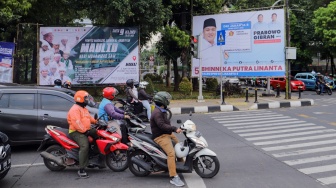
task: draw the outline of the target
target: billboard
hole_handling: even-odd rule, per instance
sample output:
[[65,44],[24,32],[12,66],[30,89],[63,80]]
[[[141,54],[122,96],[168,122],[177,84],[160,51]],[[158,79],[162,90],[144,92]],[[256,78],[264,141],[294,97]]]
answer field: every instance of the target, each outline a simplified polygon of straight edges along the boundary
[[125,84],[126,80],[131,78],[137,80],[139,79],[139,34],[137,28],[127,27],[41,27],[40,30],[39,72],[39,81],[38,85],[54,85],[54,79],[61,79],[63,83],[66,81],[71,81],[72,85],[85,84]]
[[[266,77],[285,76],[285,18],[283,9],[268,10],[248,12],[198,16],[193,16],[193,35],[201,35],[200,45],[200,49],[202,68],[202,76],[209,77],[216,77],[220,76],[233,77]],[[200,60],[193,58],[192,63],[192,76],[197,77],[199,73]]]
[[13,82],[13,78],[12,74],[13,70],[12,66],[13,60],[13,53],[15,48],[15,44],[14,43],[6,42],[0,42],[0,82],[11,83]]

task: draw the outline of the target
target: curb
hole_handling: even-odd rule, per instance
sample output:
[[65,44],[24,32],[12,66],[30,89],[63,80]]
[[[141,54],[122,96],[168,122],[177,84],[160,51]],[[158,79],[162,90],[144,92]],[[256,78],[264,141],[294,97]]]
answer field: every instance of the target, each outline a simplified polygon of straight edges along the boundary
[[295,101],[283,102],[277,102],[261,103],[255,104],[250,107],[249,110],[266,109],[282,108],[295,107],[306,106],[310,106],[314,105],[314,100],[310,99],[310,100]]
[[[236,107],[232,105],[219,105],[215,106],[206,106],[186,107],[177,107],[169,108],[173,115],[174,114],[179,114],[198,113],[204,113],[219,112],[234,111],[238,111],[240,110]],[[306,106],[310,106],[314,105],[314,101],[313,99],[309,99],[309,100],[296,101],[282,102],[277,102],[261,103],[253,104],[248,110],[268,109],[281,108],[295,107]]]

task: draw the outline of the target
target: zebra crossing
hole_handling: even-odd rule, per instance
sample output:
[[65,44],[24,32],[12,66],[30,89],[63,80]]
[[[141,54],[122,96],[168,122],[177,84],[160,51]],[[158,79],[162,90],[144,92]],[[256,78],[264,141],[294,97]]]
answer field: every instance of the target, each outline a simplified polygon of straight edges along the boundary
[[325,185],[336,185],[336,130],[327,128],[323,126],[301,120],[266,110],[257,110],[259,111],[237,112],[229,112],[217,114],[216,115],[212,114],[212,118],[216,121],[221,124],[229,130],[255,145],[274,157],[297,170],[314,178],[322,184]]
[[317,105],[326,106],[332,106],[336,105],[336,100],[335,98],[324,96],[326,97],[317,98],[319,99],[314,99],[314,100]]

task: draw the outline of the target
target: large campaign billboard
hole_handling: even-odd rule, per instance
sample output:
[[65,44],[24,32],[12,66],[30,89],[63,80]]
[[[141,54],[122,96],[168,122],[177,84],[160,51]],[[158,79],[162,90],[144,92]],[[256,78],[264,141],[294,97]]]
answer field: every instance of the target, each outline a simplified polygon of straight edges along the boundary
[[0,42],[0,82],[11,83],[13,82],[13,59],[13,55],[15,47],[15,44],[10,42]]
[[[200,53],[201,57],[202,75],[206,77],[216,77],[220,76],[233,77],[272,77],[285,75],[285,18],[283,9],[268,10],[248,12],[197,16],[193,16],[193,35],[201,35]],[[199,73],[200,60],[193,57],[192,66],[192,76],[197,77]]]
[[139,79],[139,34],[137,28],[129,27],[44,27],[40,27],[40,34],[39,71],[39,85],[54,85],[54,80],[59,79],[63,82],[70,81],[73,85],[80,84],[125,84],[126,80],[131,78],[137,80]]

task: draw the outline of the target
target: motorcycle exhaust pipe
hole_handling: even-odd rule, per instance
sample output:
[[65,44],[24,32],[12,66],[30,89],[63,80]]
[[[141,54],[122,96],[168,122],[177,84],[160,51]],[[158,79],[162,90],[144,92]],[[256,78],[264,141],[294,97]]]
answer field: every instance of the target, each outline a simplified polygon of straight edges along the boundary
[[62,159],[51,154],[45,151],[44,151],[40,153],[41,157],[43,157],[43,158],[51,161],[56,163],[56,164],[61,166],[65,166],[65,164],[64,164]]
[[151,168],[151,166],[145,162],[137,158],[133,157],[131,157],[131,161],[142,168],[147,171],[152,171]]

